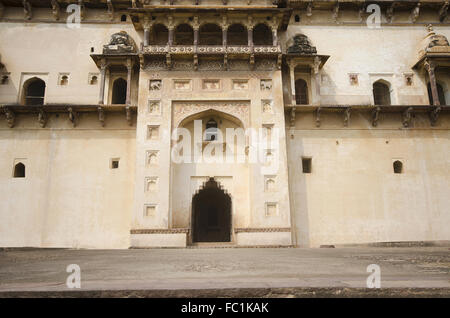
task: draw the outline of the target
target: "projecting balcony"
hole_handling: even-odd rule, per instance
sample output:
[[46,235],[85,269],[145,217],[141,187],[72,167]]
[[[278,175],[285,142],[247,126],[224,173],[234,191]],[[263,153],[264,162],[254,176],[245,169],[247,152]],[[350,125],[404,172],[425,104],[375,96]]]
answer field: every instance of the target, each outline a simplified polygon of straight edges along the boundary
[[263,55],[274,55],[281,54],[281,45],[253,46],[244,45],[239,46],[235,45],[224,46],[212,45],[200,45],[196,46],[192,45],[154,45],[142,46],[141,48],[141,53],[145,55],[160,55],[167,54],[184,55],[203,54],[208,55],[213,54],[248,55],[252,54]]

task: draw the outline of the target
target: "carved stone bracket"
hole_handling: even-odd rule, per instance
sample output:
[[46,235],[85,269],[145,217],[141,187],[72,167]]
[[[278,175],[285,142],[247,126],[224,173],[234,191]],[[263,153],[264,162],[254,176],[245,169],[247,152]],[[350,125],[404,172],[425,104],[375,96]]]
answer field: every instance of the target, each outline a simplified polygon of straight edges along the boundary
[[85,6],[83,0],[78,0],[78,4],[80,7],[80,17],[81,21],[83,21],[85,17]]
[[359,4],[358,14],[359,22],[363,22],[365,14],[366,14],[366,10],[367,4],[363,2]]
[[411,123],[412,118],[412,114],[413,108],[411,107],[409,107],[403,112],[402,117],[402,123],[405,128],[409,127]]
[[106,126],[105,125],[105,112],[103,108],[104,107],[99,106],[98,108],[98,112],[99,120],[101,124],[102,127]]
[[439,21],[442,22],[447,18],[449,5],[449,1],[445,1],[442,6],[440,10],[439,11]]
[[128,123],[129,126],[132,126],[132,116],[131,109],[128,105],[125,109],[126,113],[126,119]]
[[279,54],[277,58],[277,69],[280,70],[281,70],[282,64],[282,54]]
[[386,9],[386,16],[388,23],[392,23],[394,18],[394,14],[395,2],[391,2],[393,3]]
[[68,110],[69,115],[69,119],[71,122],[74,128],[76,126],[77,114],[73,109],[72,107],[69,107]]
[[38,121],[41,128],[44,128],[46,126],[48,118],[47,114],[45,113],[43,109],[40,109],[38,115]]
[[338,22],[339,10],[339,2],[336,2],[333,8],[333,12],[332,15],[333,21],[337,23]]
[[166,64],[169,69],[172,67],[172,61],[171,56],[170,54],[166,54]]
[[55,19],[56,20],[58,21],[60,17],[60,6],[57,0],[51,0],[52,12],[53,15]]
[[196,54],[194,54],[193,59],[193,66],[195,71],[199,70],[198,69],[198,55]]
[[348,127],[351,113],[351,107],[347,107],[344,112],[344,126],[347,127]]
[[438,106],[439,107],[435,107],[431,112],[430,110],[430,121],[432,126],[435,126],[437,122],[439,115],[439,114],[442,109],[442,107]]
[[290,127],[295,127],[295,118],[296,114],[295,107],[292,107],[290,114]]
[[421,4],[419,1],[413,9],[411,13],[411,20],[414,24],[416,22],[418,18],[420,13],[420,8]]
[[381,107],[376,107],[372,112],[372,126],[375,127],[378,125],[379,117],[379,112],[380,114]]
[[315,121],[316,127],[320,127],[321,123],[320,114],[321,116],[321,107],[318,107],[316,111],[316,117]]
[[314,1],[309,1],[311,2],[308,2],[306,10],[306,14],[308,17],[312,16],[313,2]]
[[114,20],[114,7],[112,1],[113,0],[107,0],[107,2],[108,14],[110,15],[110,19],[111,21]]
[[27,20],[31,20],[32,16],[32,7],[30,3],[26,0],[23,0],[24,15],[24,18]]
[[15,113],[11,111],[11,110],[6,107],[3,107],[3,108],[6,118],[7,123],[9,128],[13,128],[15,124]]

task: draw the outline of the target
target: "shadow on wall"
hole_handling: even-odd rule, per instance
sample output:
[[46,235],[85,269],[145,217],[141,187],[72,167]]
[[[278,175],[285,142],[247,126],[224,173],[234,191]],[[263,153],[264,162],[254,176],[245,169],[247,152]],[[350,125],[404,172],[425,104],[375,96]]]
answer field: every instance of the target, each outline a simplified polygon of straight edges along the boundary
[[[300,247],[310,247],[310,236],[309,215],[307,197],[306,180],[307,174],[303,174],[301,166],[298,166],[293,169],[288,169],[288,180],[290,201],[291,219],[291,227],[293,228],[292,237],[293,245]],[[286,135],[287,137],[287,156],[289,164],[302,165],[302,162],[294,159],[300,155],[304,155],[304,149],[303,140],[297,137],[296,139],[292,138],[294,131],[288,130]]]

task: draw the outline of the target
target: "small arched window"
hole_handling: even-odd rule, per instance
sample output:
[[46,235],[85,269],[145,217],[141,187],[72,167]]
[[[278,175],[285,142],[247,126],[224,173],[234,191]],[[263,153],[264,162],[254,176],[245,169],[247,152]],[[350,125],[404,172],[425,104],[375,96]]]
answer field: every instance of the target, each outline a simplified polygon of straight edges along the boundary
[[33,78],[24,83],[24,104],[27,105],[42,105],[44,104],[44,100],[46,85],[44,81],[38,78]]
[[378,81],[373,84],[373,90],[374,104],[377,105],[391,105],[390,90],[390,89],[389,85],[383,82],[379,81]]
[[121,18],[121,22],[126,22],[127,20],[127,16],[126,15],[122,15]]
[[115,80],[113,84],[112,99],[112,104],[126,104],[127,87],[127,83],[124,79],[120,78]]
[[206,124],[205,136],[205,140],[208,141],[212,141],[217,140],[217,136],[218,132],[217,133],[218,128],[218,124],[217,123],[214,119],[210,119]]
[[25,178],[25,165],[23,163],[19,162],[14,167],[14,172],[13,177],[16,178]]
[[297,79],[295,82],[295,94],[296,104],[299,105],[307,105],[308,103],[308,87],[306,81],[302,79]]
[[294,20],[295,18],[295,22],[298,22],[296,23],[300,22],[300,16],[299,15],[295,15]]
[[401,174],[403,171],[403,163],[401,161],[397,160],[393,162],[393,165],[394,173],[399,174]]
[[[440,105],[446,105],[446,103],[444,91],[442,86],[438,83],[436,84],[437,88],[439,101]],[[427,89],[428,87],[428,91],[429,101],[430,105],[433,105],[433,100],[431,88],[431,84],[429,83],[428,82]]]
[[98,78],[95,74],[94,77],[93,75],[90,81],[90,85],[96,85],[98,82]]

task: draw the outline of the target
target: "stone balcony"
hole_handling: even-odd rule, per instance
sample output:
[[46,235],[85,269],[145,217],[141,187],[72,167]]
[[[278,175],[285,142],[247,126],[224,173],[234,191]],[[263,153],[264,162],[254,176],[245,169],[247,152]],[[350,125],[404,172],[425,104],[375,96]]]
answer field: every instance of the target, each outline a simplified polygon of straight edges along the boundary
[[177,55],[212,54],[249,55],[253,54],[264,55],[274,55],[281,54],[281,45],[272,46],[274,45],[266,46],[238,46],[234,45],[226,46],[216,46],[208,45],[210,46],[200,45],[196,46],[192,45],[171,45],[173,46],[165,45],[149,45],[141,47],[141,53],[145,55],[150,55],[173,54]]

